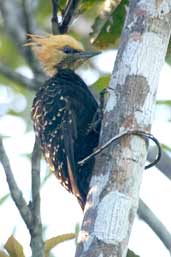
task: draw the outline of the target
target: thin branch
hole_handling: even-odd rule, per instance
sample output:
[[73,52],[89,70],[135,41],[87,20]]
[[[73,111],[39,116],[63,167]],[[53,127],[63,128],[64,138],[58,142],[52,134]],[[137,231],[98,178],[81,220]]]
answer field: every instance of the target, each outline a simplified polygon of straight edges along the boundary
[[52,26],[52,33],[55,34],[59,34],[59,25],[58,18],[57,14],[59,6],[59,1],[57,0],[52,0],[52,20],[51,18]]
[[16,0],[10,1],[12,0],[8,0],[4,1],[0,1],[0,12],[1,12],[4,23],[5,31],[6,29],[7,34],[12,41],[15,45],[19,52],[23,55],[25,59],[32,69],[34,74],[36,74],[35,78],[39,77],[43,77],[43,73],[41,68],[31,49],[23,46],[26,41],[26,36],[27,32],[25,27],[23,23],[23,19],[24,15],[23,10]]
[[0,74],[1,74],[6,77],[6,78],[11,80],[16,83],[19,84],[24,87],[30,90],[37,90],[40,86],[42,84],[40,80],[40,82],[34,79],[30,79],[21,74],[16,72],[7,66],[7,65],[0,63]]
[[9,161],[7,155],[3,146],[2,140],[0,137],[0,160],[4,169],[6,177],[9,187],[12,199],[13,199],[24,221],[28,228],[30,228],[32,221],[32,215],[30,210],[23,196],[21,191],[18,187],[14,178]]
[[[163,150],[162,153],[160,161],[156,164],[157,168],[169,179],[171,180],[171,159],[169,155]],[[149,152],[147,158],[150,163],[153,159],[156,153],[156,147],[152,147]]]
[[60,25],[60,33],[63,34],[67,32],[68,31],[68,27],[72,19],[75,14],[75,12],[80,2],[80,0],[69,0],[65,8],[63,15],[62,21]]
[[40,193],[39,195],[40,187],[40,164],[41,154],[40,145],[38,139],[36,138],[32,154],[32,205],[34,208],[35,213],[35,217],[39,215],[40,215]]
[[25,39],[25,33],[21,20],[22,19],[21,14],[21,9],[19,5],[17,4],[16,0],[12,1],[6,0],[8,1],[0,1],[0,9],[4,22],[4,27],[6,31],[10,37],[16,45],[20,52],[22,52],[23,49],[21,47]]
[[38,139],[36,139],[35,142],[32,155],[32,200],[31,204],[32,216],[33,221],[31,231],[30,229],[31,239],[32,256],[37,257],[43,257],[44,255],[44,245],[42,235],[42,227],[40,209],[40,164],[41,154],[40,145]]
[[51,18],[52,24],[52,33],[55,34],[63,34],[67,32],[68,30],[69,25],[71,21],[75,14],[75,12],[81,0],[68,0],[65,8],[63,12],[62,13],[62,20],[60,24],[58,18],[57,14],[59,7],[59,0],[51,0],[52,2],[52,20]]
[[25,31],[29,34],[34,32],[36,30],[35,21],[34,23],[35,19],[33,17],[34,10],[33,5],[31,0],[22,0],[23,6],[23,23],[25,27]]
[[139,202],[139,206],[138,213],[139,217],[145,221],[151,228],[156,234],[160,239],[169,251],[171,254],[171,235],[167,229],[166,228],[155,215],[149,208],[141,199]]

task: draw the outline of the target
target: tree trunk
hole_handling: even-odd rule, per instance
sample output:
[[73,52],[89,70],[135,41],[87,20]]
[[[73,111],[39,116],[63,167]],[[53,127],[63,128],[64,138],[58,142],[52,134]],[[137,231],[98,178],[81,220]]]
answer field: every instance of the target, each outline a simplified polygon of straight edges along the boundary
[[[166,52],[171,31],[171,0],[156,0],[142,1],[132,0],[129,5],[129,8],[114,68],[110,85],[110,95],[107,103],[103,122],[100,145],[102,145],[115,135],[125,130],[130,129],[141,130],[149,132],[151,127],[151,123],[160,71],[164,62]],[[137,211],[139,196],[139,191],[146,159],[147,152],[147,148],[145,140],[138,136],[133,135],[131,136],[125,136],[118,145],[112,145],[96,158],[96,163],[89,191],[82,228],[79,235],[78,245],[76,253],[76,257],[122,257],[126,256],[128,242],[133,222]]]

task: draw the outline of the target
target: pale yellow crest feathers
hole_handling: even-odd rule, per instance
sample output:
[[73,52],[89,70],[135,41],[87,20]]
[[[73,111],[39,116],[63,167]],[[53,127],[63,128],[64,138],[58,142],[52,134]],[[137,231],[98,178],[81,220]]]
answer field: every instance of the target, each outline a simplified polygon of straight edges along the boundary
[[31,46],[35,54],[41,63],[42,63],[45,70],[49,75],[53,75],[55,72],[57,63],[60,63],[65,57],[65,53],[61,50],[66,46],[68,46],[74,49],[78,50],[83,51],[84,49],[80,42],[68,35],[48,35],[47,37],[43,37],[36,35],[29,34],[28,36],[31,40],[31,42],[26,43],[25,46]]

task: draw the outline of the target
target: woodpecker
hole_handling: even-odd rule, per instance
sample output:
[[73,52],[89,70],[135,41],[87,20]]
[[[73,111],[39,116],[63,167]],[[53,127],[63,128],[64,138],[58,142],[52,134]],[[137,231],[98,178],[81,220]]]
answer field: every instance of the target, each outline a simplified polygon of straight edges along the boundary
[[50,35],[46,37],[42,37],[35,35],[29,35],[30,40],[26,45],[31,46],[35,54],[50,77],[38,91],[33,101],[32,112],[32,118],[36,135],[40,140],[42,151],[47,162],[54,173],[62,185],[66,189],[77,197],[82,209],[84,209],[94,162],[94,157],[87,161],[83,166],[79,166],[78,162],[92,153],[97,146],[99,141],[100,125],[98,114],[98,105],[95,99],[84,82],[74,71],[78,67],[89,58],[99,54],[99,52],[93,52],[85,51],[82,45],[72,37],[68,35]]

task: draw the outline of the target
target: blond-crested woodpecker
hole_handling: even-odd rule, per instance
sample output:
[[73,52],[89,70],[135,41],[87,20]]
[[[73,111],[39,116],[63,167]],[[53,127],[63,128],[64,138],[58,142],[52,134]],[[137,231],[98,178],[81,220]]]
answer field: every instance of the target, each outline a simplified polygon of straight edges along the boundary
[[79,166],[78,162],[92,153],[94,148],[98,145],[100,129],[100,123],[95,127],[91,126],[93,121],[95,125],[98,118],[98,104],[86,85],[83,80],[73,71],[89,58],[100,52],[91,52],[85,51],[81,44],[69,35],[50,35],[46,37],[42,37],[35,35],[29,35],[31,41],[26,44],[32,47],[37,57],[50,77],[38,91],[34,99],[32,109],[32,117],[36,134],[40,141],[43,153],[51,169],[64,187],[76,196],[83,210],[84,209],[94,162],[93,158],[87,161],[83,166]]

